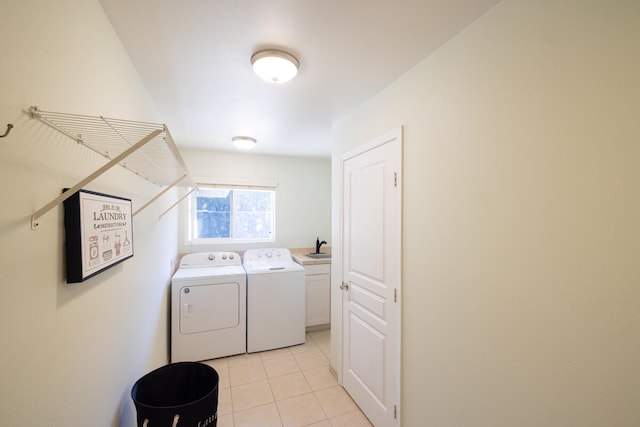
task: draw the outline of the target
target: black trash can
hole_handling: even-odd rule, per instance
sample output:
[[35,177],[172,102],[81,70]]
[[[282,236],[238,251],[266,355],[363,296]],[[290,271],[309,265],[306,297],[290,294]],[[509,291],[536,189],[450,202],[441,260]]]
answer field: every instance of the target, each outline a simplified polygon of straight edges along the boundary
[[205,364],[196,362],[180,362],[167,365],[157,369],[140,378],[133,386],[131,393],[136,409],[138,427],[215,427],[217,423],[217,413],[219,377],[215,369]]

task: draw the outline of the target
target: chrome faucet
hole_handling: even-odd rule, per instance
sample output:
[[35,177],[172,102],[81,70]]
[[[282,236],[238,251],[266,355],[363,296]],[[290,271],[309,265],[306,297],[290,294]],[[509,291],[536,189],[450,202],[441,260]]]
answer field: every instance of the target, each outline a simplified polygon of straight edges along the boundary
[[318,237],[317,236],[316,245],[316,252],[314,253],[318,254],[320,253],[320,249],[323,244],[327,244],[327,242],[323,240],[323,241],[320,242]]

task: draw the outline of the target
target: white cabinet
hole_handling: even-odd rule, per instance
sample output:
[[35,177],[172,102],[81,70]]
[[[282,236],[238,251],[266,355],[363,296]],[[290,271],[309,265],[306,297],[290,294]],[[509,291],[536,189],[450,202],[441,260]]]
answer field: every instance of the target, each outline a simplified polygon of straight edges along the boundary
[[306,275],[306,327],[330,324],[330,263],[325,264],[305,265]]

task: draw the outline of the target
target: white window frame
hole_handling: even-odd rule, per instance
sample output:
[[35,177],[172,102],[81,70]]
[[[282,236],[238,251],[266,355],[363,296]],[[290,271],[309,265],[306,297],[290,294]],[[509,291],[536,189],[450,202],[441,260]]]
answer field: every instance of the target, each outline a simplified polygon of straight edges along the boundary
[[196,201],[198,194],[198,189],[189,194],[187,206],[186,224],[187,232],[187,243],[193,245],[231,244],[244,243],[271,243],[275,241],[276,229],[276,193],[277,183],[271,182],[243,181],[200,177],[196,178],[197,186],[204,189],[218,188],[232,190],[250,190],[273,191],[272,204],[272,219],[271,234],[270,238],[260,239],[215,238],[195,238],[194,220],[196,205]]

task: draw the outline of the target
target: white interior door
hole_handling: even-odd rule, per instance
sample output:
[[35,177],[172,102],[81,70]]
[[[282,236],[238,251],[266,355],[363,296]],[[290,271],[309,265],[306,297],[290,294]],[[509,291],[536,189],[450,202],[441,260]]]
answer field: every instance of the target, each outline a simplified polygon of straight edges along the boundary
[[400,362],[400,307],[401,251],[401,196],[402,130],[400,128],[343,157],[343,248],[342,373],[343,386],[376,427],[394,426],[399,425]]

